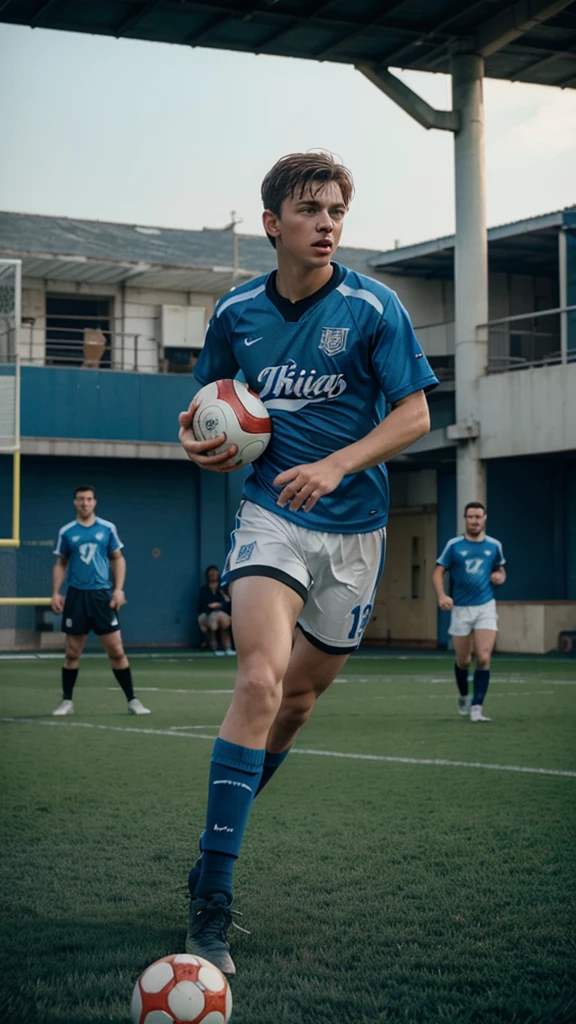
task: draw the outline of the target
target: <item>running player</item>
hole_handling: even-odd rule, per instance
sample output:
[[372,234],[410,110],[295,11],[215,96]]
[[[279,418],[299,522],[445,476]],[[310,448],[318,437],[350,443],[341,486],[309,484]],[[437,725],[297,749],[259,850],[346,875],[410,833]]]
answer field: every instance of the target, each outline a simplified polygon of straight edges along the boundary
[[[471,722],[487,722],[491,719],[483,715],[483,704],[489,686],[491,655],[496,641],[498,620],[493,588],[504,583],[506,579],[505,562],[501,542],[485,534],[487,515],[484,505],[479,502],[469,502],[464,509],[465,525],[464,534],[450,540],[437,560],[432,579],[440,609],[452,611],[449,632],[452,637],[456,659],[454,669],[459,694],[458,709],[461,715],[470,717]],[[476,666],[472,699],[468,693],[468,671],[474,654],[476,659]],[[453,598],[445,594],[444,577],[447,570],[450,574],[453,585]]]
[[[72,696],[79,669],[80,658],[89,632],[93,629],[109,657],[113,673],[128,700],[128,713],[140,715],[151,713],[134,695],[130,666],[123,648],[118,617],[119,610],[126,602],[123,588],[126,572],[126,563],[121,551],[123,547],[114,524],[95,516],[96,498],[95,489],[87,484],[76,488],[74,498],[77,518],[60,529],[54,553],[58,556],[53,569],[52,611],[56,614],[62,614],[62,628],[66,636],[66,651],[62,675],[63,700],[52,714],[59,716],[72,714],[74,710]],[[68,589],[65,598],[58,592],[67,577]],[[110,572],[114,582],[110,586]]]
[[[200,383],[235,377],[239,370],[265,403],[273,424],[271,441],[246,481],[222,581],[232,585],[232,623],[239,661],[233,698],[214,746],[211,761],[206,828],[201,840],[202,855],[190,874],[191,905],[186,950],[204,956],[230,975],[236,971],[225,939],[231,922],[232,874],[254,798],[286,757],[297,733],[309,717],[316,699],[326,690],[360,642],[383,566],[389,497],[385,460],[405,449],[430,429],[425,391],[438,383],[417,341],[406,311],[390,288],[333,262],[354,188],[350,172],[327,154],[301,153],[281,158],[266,176],[262,188],[264,230],[276,251],[278,269],[235,289],[218,303],[194,374]],[[236,447],[214,457],[209,451],[224,440],[196,442],[191,427],[195,404],[179,416],[181,441],[190,459],[202,468],[224,473],[234,471]]]

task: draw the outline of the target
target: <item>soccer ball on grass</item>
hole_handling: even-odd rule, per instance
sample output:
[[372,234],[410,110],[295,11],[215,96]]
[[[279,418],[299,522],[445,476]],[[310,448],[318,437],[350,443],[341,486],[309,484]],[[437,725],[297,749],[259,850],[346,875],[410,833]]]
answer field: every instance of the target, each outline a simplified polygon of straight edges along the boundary
[[210,962],[200,957],[187,954],[177,954],[164,957],[147,967],[136,982],[131,999],[131,1024],[227,1024],[232,1014],[232,997],[229,985],[224,975]]
[[226,439],[222,445],[204,454],[211,455],[219,454],[227,450],[232,445],[237,445],[236,465],[244,466],[252,462],[261,455],[270,440],[271,432],[271,420],[265,407],[255,392],[250,389],[246,383],[236,380],[225,379],[213,382],[201,388],[193,399],[200,404],[193,417],[192,430],[197,441],[211,440],[224,432]]

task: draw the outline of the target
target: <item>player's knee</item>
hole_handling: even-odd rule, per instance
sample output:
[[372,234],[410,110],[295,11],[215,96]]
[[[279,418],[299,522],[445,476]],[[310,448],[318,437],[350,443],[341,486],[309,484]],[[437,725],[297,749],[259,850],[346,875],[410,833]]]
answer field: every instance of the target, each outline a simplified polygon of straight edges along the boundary
[[491,658],[491,652],[479,652],[476,659],[477,663],[477,668],[481,670],[487,670],[490,668]]
[[278,689],[280,681],[271,669],[264,667],[254,667],[239,676],[236,685],[236,693],[243,701],[258,712],[266,713],[275,711],[278,700]]

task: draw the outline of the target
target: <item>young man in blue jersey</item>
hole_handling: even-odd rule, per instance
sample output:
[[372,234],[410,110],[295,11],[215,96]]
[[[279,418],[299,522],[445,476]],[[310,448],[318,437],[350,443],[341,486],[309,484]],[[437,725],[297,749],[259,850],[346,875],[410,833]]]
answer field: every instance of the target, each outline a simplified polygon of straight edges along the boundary
[[[501,543],[485,533],[487,517],[484,505],[479,502],[469,502],[464,509],[465,529],[463,534],[450,540],[437,560],[432,579],[440,609],[452,611],[449,632],[452,637],[456,659],[454,669],[459,694],[458,709],[461,715],[470,717],[471,722],[480,723],[491,721],[483,713],[483,705],[489,685],[491,657],[497,634],[497,615],[493,589],[506,581],[505,561]],[[473,655],[476,659],[472,698],[468,693],[468,673]],[[453,586],[453,597],[446,595],[444,581],[446,570],[450,573]]]
[[[60,529],[54,553],[58,557],[53,569],[52,611],[62,616],[62,629],[66,636],[66,651],[62,675],[63,700],[53,713],[56,717],[74,713],[73,690],[78,675],[80,658],[89,632],[93,629],[109,657],[113,672],[127,699],[128,713],[139,715],[151,713],[134,694],[130,666],[123,647],[117,613],[126,602],[123,588],[126,572],[126,563],[121,551],[123,546],[114,524],[95,515],[96,499],[95,489],[89,485],[81,485],[75,489],[74,500],[77,517]],[[66,578],[68,582],[66,598],[59,592]],[[109,584],[112,573],[113,587]]]
[[[230,975],[235,971],[225,936],[231,920],[232,872],[254,798],[280,766],[313,707],[360,643],[383,566],[389,498],[385,462],[429,431],[429,416],[425,391],[437,384],[397,295],[383,285],[333,262],[354,188],[350,172],[327,154],[310,153],[285,156],[270,171],[262,184],[263,227],[277,254],[278,269],[235,289],[217,304],[194,375],[201,384],[242,374],[264,402],[272,419],[272,439],[247,478],[222,582],[231,586],[238,669],[234,695],[212,752],[206,825],[201,841],[202,854],[190,874],[191,905],[186,950],[206,957]],[[209,452],[224,440],[196,442],[191,427],[195,404],[179,416],[181,442],[191,460],[201,468],[226,473],[235,470],[235,446],[215,457]]]

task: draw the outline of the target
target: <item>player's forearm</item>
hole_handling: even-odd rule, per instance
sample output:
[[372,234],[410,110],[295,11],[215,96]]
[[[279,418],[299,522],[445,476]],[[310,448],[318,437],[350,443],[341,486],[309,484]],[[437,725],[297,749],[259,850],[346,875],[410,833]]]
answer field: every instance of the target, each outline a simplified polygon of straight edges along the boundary
[[446,597],[447,596],[445,591],[444,580],[445,573],[441,566],[437,566],[432,575],[432,584],[438,600]]
[[395,455],[403,451],[420,438],[426,435],[430,429],[430,419],[427,401],[422,391],[399,403],[383,421],[362,439],[334,453],[334,457],[345,476],[368,469],[388,460]]
[[114,590],[123,590],[126,576],[126,562],[123,556],[119,556],[121,557],[111,560],[111,568],[114,584]]
[[52,577],[52,590],[53,594],[58,594],[64,582],[67,571],[67,566],[63,566],[58,562],[53,566]]

